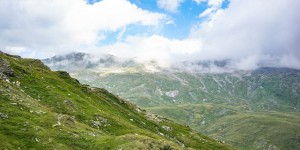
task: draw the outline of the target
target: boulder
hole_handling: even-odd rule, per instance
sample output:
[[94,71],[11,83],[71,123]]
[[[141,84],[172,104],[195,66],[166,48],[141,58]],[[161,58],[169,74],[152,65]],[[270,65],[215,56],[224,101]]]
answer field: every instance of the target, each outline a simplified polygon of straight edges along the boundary
[[5,78],[14,76],[14,72],[10,65],[8,61],[3,58],[0,58],[0,76],[2,79],[6,79]]
[[59,115],[57,119],[58,119],[58,125],[64,125],[62,126],[67,125],[75,125],[76,120],[75,117],[76,116],[63,115]]
[[4,119],[2,120],[8,119],[8,114],[2,113],[0,113],[0,119]]

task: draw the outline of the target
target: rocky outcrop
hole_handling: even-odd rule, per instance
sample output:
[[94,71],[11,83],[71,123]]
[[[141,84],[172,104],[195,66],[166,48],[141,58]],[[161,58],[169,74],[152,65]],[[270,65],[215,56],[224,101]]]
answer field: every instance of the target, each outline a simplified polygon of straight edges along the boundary
[[75,125],[76,120],[75,117],[76,116],[62,115],[62,114],[57,117],[58,123],[57,125],[64,125],[62,126],[67,125]]
[[97,115],[95,116],[95,120],[91,120],[92,124],[93,127],[99,129],[103,127],[105,127],[110,126],[110,125],[107,119],[101,116]]
[[0,113],[0,119],[4,119],[2,120],[8,119],[8,114],[2,113]]
[[12,68],[10,66],[9,62],[3,58],[0,57],[0,77],[1,79],[5,79],[9,77],[14,76],[14,72]]

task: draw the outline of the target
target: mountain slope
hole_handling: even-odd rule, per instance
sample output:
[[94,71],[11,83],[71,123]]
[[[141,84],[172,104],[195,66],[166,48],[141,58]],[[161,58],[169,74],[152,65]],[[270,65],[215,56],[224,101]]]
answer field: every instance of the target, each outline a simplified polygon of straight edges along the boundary
[[[61,56],[62,60],[56,60],[51,58],[44,62],[53,69],[68,69],[73,77],[75,77],[82,82],[98,87],[104,87],[109,91],[127,99],[150,112],[164,116],[173,120],[176,122],[187,125],[198,131],[218,140],[223,141],[239,149],[297,149],[300,145],[300,126],[299,122],[300,118],[300,70],[285,68],[260,68],[256,70],[248,71],[243,71],[239,70],[235,71],[214,73],[208,71],[213,67],[218,67],[218,70],[227,70],[225,65],[231,61],[215,62],[202,62],[191,64],[184,62],[182,66],[176,66],[166,69],[161,69],[153,62],[149,64],[142,64],[132,61],[131,65],[125,65],[115,56],[112,62],[108,59],[108,65],[104,65],[106,59],[100,58],[93,58],[85,54],[85,60],[74,58],[76,57]],[[74,71],[68,64],[74,64],[85,67],[77,67]],[[86,62],[93,63],[93,67],[86,67]],[[104,61],[94,61],[99,59]]]
[[300,95],[300,78],[299,71],[273,68],[263,68],[253,72],[236,73],[210,74],[170,73],[157,73],[153,74],[145,73],[132,73],[112,74],[104,76],[99,75],[92,80],[90,76],[97,76],[97,73],[85,71],[84,73],[74,72],[73,75],[83,82],[87,83],[100,87],[104,87],[120,96],[130,100],[150,112],[164,116],[183,124],[189,125],[193,128],[214,138],[223,141],[240,149],[268,149],[268,147],[275,147],[279,149],[294,149],[300,146],[300,121]]
[[[147,70],[143,64],[137,64],[129,66],[119,64],[111,61],[109,66],[101,65],[106,61],[96,62],[92,68],[85,67],[80,70],[70,70],[72,75],[84,83],[99,87],[103,87],[107,89],[111,92],[123,97],[153,113],[167,117],[177,122],[188,125],[197,130],[216,139],[223,141],[239,149],[297,149],[300,145],[300,126],[299,122],[300,118],[300,71],[286,68],[261,68],[251,71],[242,71],[215,73],[193,71],[188,68],[184,69],[180,68],[174,68],[152,72]],[[55,68],[55,64],[65,64],[64,69],[68,69],[67,65],[63,62],[67,61],[74,65],[77,59],[61,59],[64,61],[56,61],[52,59],[47,60],[52,60],[51,67]],[[205,62],[200,64],[200,68],[216,66],[222,67],[227,62]],[[114,58],[114,62],[118,62],[118,58]],[[152,68],[157,68],[153,62]],[[114,70],[123,70],[118,72]]]
[[40,149],[183,149],[184,146],[187,149],[231,149],[226,146],[200,134],[192,132],[188,127],[177,124],[169,120],[153,115],[148,114],[134,105],[119,98],[100,88],[92,88],[86,85],[82,85],[75,79],[71,78],[67,72],[61,71],[53,72],[40,61],[32,59],[23,59],[19,57],[6,54],[0,52],[0,102],[0,149],[27,149],[31,148]]
[[[227,103],[232,105],[243,106],[250,111],[253,110],[277,110],[296,111],[300,109],[300,83],[300,71],[293,70],[287,71],[284,73],[267,73],[269,74],[259,73],[269,68],[262,68],[252,72],[242,72],[217,74],[177,72],[167,72],[149,73],[145,72],[133,73],[126,73],[112,74],[101,76],[102,72],[87,71],[81,72],[72,72],[72,75],[77,77],[82,81],[97,86],[104,87],[123,97],[129,98],[141,106],[146,107],[171,104],[200,103],[206,102],[221,103]],[[280,69],[273,68],[272,70],[280,71]],[[143,102],[137,95],[142,96]],[[126,90],[130,88],[130,92]]]

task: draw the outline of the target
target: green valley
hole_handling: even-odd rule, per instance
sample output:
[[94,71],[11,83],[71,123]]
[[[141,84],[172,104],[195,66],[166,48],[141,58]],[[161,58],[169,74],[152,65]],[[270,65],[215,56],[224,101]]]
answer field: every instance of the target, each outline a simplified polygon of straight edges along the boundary
[[223,144],[198,133],[194,132],[186,126],[179,125],[170,120],[151,114],[146,113],[144,110],[110,93],[104,89],[91,87],[87,85],[80,84],[78,80],[71,78],[67,72],[63,71],[52,71],[39,60],[33,59],[25,59],[18,57],[0,52],[0,57],[0,126],[0,149],[131,149],[232,149]]
[[[93,86],[102,87],[115,94],[130,101],[152,113],[167,117],[176,122],[184,124],[217,140],[222,141],[239,149],[297,149],[300,145],[300,71],[286,68],[262,68],[251,71],[241,71],[214,73],[205,73],[172,69],[155,71],[147,70],[143,64],[125,63],[121,63],[115,58],[110,57],[109,61],[102,61],[92,67],[84,67],[79,70],[70,70],[71,74],[82,82]],[[59,65],[60,61],[52,59],[52,62],[48,60],[48,63],[52,68],[59,67],[67,69],[68,64]],[[81,67],[86,65],[88,61],[77,57],[76,61]],[[116,68],[123,71],[116,72]],[[59,58],[63,60],[69,60],[64,58]],[[69,59],[70,62],[75,61]]]

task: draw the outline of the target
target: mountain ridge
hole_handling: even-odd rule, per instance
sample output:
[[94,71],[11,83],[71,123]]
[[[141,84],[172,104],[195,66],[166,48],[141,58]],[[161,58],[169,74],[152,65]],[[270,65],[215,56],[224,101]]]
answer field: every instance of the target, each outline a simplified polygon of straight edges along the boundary
[[[0,108],[0,138],[1,140],[0,147],[6,149],[26,149],[30,148],[43,149],[148,149],[231,149],[231,148],[200,134],[191,131],[188,127],[177,124],[169,120],[153,115],[149,115],[145,111],[130,103],[119,98],[105,90],[100,88],[92,88],[87,85],[80,84],[78,80],[71,78],[67,72],[63,71],[59,71],[53,72],[39,60],[16,57],[0,52],[0,61],[9,63],[1,63],[0,69],[3,76],[0,81],[0,95],[1,99]],[[14,72],[7,74],[5,70]]]
[[[286,68],[263,67],[255,70],[240,70],[220,72],[197,72],[197,70],[189,69],[181,70],[182,67],[166,69],[161,69],[155,72],[149,72],[145,71],[141,68],[135,67],[135,70],[118,67],[124,70],[121,72],[109,72],[116,69],[115,67],[100,67],[96,69],[86,69],[82,72],[78,71],[71,71],[71,75],[75,77],[84,83],[99,87],[103,87],[116,94],[155,114],[167,117],[177,122],[191,126],[192,128],[205,134],[215,139],[221,140],[239,149],[267,149],[271,147],[275,149],[294,149],[300,146],[299,140],[300,128],[299,124],[300,96],[300,71],[296,69]],[[278,137],[276,133],[280,133],[283,137]]]
[[[50,58],[42,59],[42,61],[46,64],[52,69],[57,70],[62,70],[60,69],[66,70],[70,69],[70,65],[73,65],[80,69],[90,69],[100,67],[136,67],[140,68],[149,65],[156,68],[157,70],[162,72],[167,71],[173,71],[178,72],[182,71],[186,72],[191,71],[189,72],[206,73],[223,73],[246,72],[258,72],[262,73],[262,71],[266,73],[270,73],[276,70],[282,73],[287,71],[291,72],[292,71],[296,72],[300,71],[299,69],[283,67],[260,66],[255,69],[247,70],[241,70],[233,69],[228,67],[232,60],[200,61],[183,61],[170,66],[171,67],[163,68],[159,66],[154,60],[149,62],[139,62],[134,58],[123,58],[115,56],[111,54],[93,55],[88,53],[78,52],[73,52],[68,54],[62,55],[56,55]],[[72,69],[71,71],[76,71],[76,69]]]

